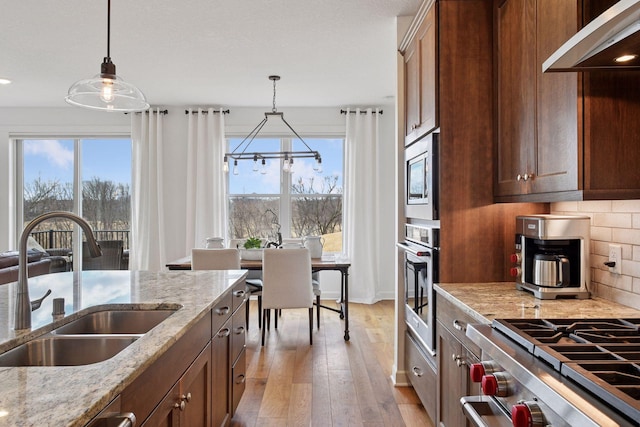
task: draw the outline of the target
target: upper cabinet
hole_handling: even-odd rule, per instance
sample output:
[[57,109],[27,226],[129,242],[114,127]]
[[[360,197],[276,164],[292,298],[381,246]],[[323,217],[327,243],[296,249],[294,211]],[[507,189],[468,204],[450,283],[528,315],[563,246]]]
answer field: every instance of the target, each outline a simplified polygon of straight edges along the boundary
[[637,167],[640,156],[639,138],[640,122],[634,119],[640,112],[640,75],[635,71],[635,80],[630,78],[632,72],[542,73],[542,63],[561,45],[601,11],[596,7],[578,7],[576,0],[496,0],[494,10],[494,64],[496,111],[496,164],[494,190],[497,201],[549,201],[627,198],[640,198],[640,174]]
[[405,146],[410,144],[438,126],[437,109],[437,50],[436,7],[435,3],[427,12],[424,19],[418,28],[413,38],[404,52],[405,71]]

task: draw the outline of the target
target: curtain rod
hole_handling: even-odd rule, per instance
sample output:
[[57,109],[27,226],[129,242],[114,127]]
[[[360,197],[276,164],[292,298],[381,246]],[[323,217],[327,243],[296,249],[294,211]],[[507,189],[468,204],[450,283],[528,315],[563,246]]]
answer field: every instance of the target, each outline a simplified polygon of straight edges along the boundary
[[[222,111],[223,114],[229,114],[231,110],[227,109]],[[217,114],[221,112],[218,110],[213,110],[213,114]],[[197,114],[199,112],[197,111],[198,110],[190,112],[193,114]],[[204,110],[201,112],[204,114],[208,114],[208,111]],[[185,114],[189,114],[189,110],[185,110]]]
[[[166,108],[165,110],[155,111],[156,110],[151,110],[152,113],[157,114],[168,114],[168,110]],[[141,114],[144,112],[137,111],[139,112],[135,112],[134,114]],[[145,110],[144,113],[149,114],[150,110]],[[129,112],[125,112],[124,114],[130,114]]]
[[[383,110],[378,110],[380,111],[372,111],[373,114],[380,113],[378,114],[383,114]],[[342,110],[341,108],[340,113],[343,114],[347,114],[347,110]],[[360,111],[360,114],[365,114],[368,112],[364,111]],[[354,114],[357,112],[355,111],[349,111],[350,114]]]

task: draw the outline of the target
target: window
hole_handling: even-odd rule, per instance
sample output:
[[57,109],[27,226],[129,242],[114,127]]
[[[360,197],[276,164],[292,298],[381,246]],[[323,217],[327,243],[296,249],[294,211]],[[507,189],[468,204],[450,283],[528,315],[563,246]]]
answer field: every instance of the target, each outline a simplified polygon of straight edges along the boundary
[[[122,137],[117,138],[22,139],[17,141],[18,165],[18,219],[22,218],[19,233],[25,224],[43,213],[55,210],[71,211],[80,215],[89,222],[98,240],[123,240],[124,247],[128,249],[130,216],[131,156],[131,139]],[[33,235],[43,248],[72,249],[73,224],[69,221],[52,219],[39,225]]]
[[[232,162],[228,177],[229,238],[261,237],[270,240],[276,240],[279,225],[283,237],[299,238],[309,235],[321,235],[324,239],[324,252],[342,252],[342,215],[344,138],[305,138],[306,143],[313,149],[319,151],[322,158],[322,171],[314,171],[315,159],[295,159],[290,172],[283,171],[282,160],[267,160],[265,165],[248,160],[239,160],[236,168]],[[285,138],[256,138],[251,145],[250,151],[261,152],[294,151],[303,151],[308,150],[300,140]],[[231,151],[239,144],[242,139],[232,138],[227,141]]]

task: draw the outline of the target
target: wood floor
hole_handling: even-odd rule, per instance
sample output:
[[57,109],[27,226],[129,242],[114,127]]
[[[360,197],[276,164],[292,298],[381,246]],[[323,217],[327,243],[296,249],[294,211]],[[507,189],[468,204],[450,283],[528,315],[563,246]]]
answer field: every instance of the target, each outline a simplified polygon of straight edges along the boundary
[[[344,323],[335,312],[321,309],[321,330],[316,330],[314,313],[313,345],[309,346],[308,325],[308,310],[283,310],[277,330],[271,325],[264,348],[260,344],[260,330],[257,326],[257,302],[251,301],[250,323],[247,339],[247,379],[246,390],[230,426],[256,426],[261,427],[280,426],[433,426],[412,387],[393,387],[390,378],[393,361],[393,337],[394,301],[383,301],[373,305],[350,304],[350,342],[345,342],[343,338]],[[335,301],[323,301],[323,304],[335,304]]]

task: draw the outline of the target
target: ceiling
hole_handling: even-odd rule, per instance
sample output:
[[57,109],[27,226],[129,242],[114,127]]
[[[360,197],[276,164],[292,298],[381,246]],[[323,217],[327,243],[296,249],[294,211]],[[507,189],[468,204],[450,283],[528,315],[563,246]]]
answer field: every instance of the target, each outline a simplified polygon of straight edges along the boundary
[[[273,87],[268,75],[277,74],[283,78],[277,83],[277,106],[374,106],[393,102],[396,83],[396,16],[414,16],[422,0],[113,0],[111,6],[111,57],[117,68],[117,74],[143,91],[152,106],[271,106]],[[101,63],[107,51],[107,0],[21,0],[2,2],[0,17],[0,77],[12,79],[11,85],[0,85],[0,107],[63,107],[66,93],[71,84],[99,73]]]

